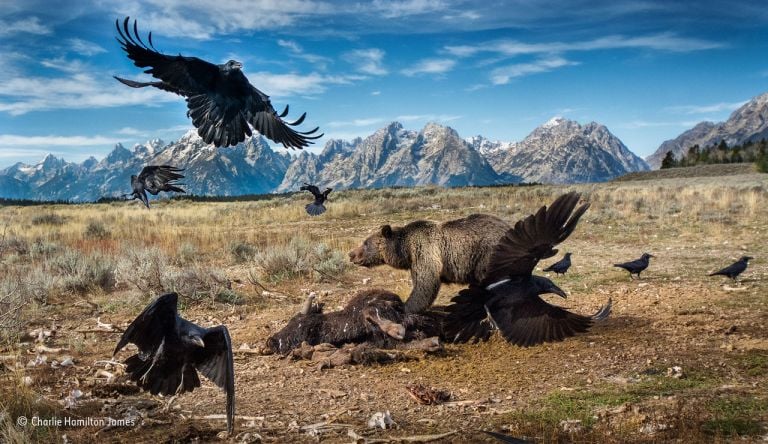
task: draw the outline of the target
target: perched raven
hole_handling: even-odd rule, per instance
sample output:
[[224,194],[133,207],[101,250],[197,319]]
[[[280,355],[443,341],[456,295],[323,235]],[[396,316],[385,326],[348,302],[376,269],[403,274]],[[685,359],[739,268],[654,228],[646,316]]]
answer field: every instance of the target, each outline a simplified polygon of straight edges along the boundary
[[753,257],[746,256],[742,256],[739,260],[732,264],[716,272],[709,274],[709,276],[714,276],[719,275],[726,276],[731,279],[735,281],[740,274],[745,271],[748,265],[749,260],[753,260]]
[[622,268],[629,272],[630,279],[632,279],[632,275],[636,274],[639,280],[640,276],[640,273],[646,269],[649,265],[649,259],[654,256],[648,253],[643,253],[641,258],[628,262],[624,263],[614,264],[614,267]]
[[173,182],[186,176],[178,174],[184,170],[171,166],[164,165],[162,166],[148,166],[144,167],[138,176],[132,174],[131,179],[132,193],[125,194],[122,196],[133,196],[132,199],[140,199],[148,209],[150,206],[146,193],[147,191],[153,195],[157,195],[160,191],[185,193],[184,189],[178,187],[183,184]]
[[543,270],[545,272],[553,272],[557,274],[565,274],[571,265],[571,252],[567,252],[561,260],[551,265]]
[[158,52],[153,45],[151,32],[148,38],[149,45],[145,44],[139,36],[135,19],[132,32],[129,28],[129,17],[126,17],[121,27],[118,19],[116,26],[120,37],[118,41],[137,67],[148,68],[144,71],[161,81],[141,82],[115,77],[119,82],[134,88],[151,86],[186,97],[188,114],[202,139],[207,143],[220,147],[233,146],[253,135],[249,125],[266,137],[288,148],[302,148],[312,144],[312,140],[320,138],[323,134],[315,135],[319,127],[305,132],[297,132],[289,127],[301,124],[305,120],[306,112],[293,122],[288,122],[281,119],[288,114],[288,105],[280,115],[275,111],[268,96],[250,84],[241,70],[243,64],[233,60],[221,65],[216,65],[195,57],[171,56]]
[[544,206],[537,213],[517,222],[500,241],[492,255],[486,276],[479,285],[471,285],[452,299],[453,304],[440,308],[444,312],[443,335],[447,341],[460,342],[487,340],[495,329],[499,330],[508,342],[525,347],[551,341],[558,341],[589,329],[593,321],[605,319],[611,311],[611,300],[592,316],[582,316],[545,302],[539,295],[553,293],[565,298],[567,294],[547,278],[531,275],[539,260],[554,256],[558,252],[553,247],[562,242],[573,232],[579,219],[590,205],[585,204],[575,209],[581,194],[572,192],[561,196],[548,208]]
[[327,188],[321,193],[317,186],[306,183],[304,183],[304,186],[300,187],[300,191],[308,191],[312,193],[315,199],[312,203],[306,205],[305,208],[308,214],[312,216],[316,216],[324,213],[326,210],[324,203],[332,190],[332,188]]
[[201,384],[196,371],[200,372],[226,392],[227,400],[227,431],[232,434],[235,409],[235,395],[232,347],[228,329],[223,325],[210,328],[203,328],[178,316],[177,311],[177,293],[169,293],[159,297],[148,306],[144,310],[127,328],[116,347],[115,354],[130,342],[137,345],[139,353],[129,357],[125,362],[127,375],[141,388],[153,394],[172,395],[192,391]]

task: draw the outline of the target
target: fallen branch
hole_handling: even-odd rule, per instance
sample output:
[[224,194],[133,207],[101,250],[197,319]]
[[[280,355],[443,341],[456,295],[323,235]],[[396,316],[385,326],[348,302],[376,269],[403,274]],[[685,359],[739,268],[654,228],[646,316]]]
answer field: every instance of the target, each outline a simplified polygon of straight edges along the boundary
[[351,282],[341,279],[337,277],[324,272],[314,267],[312,267],[313,270],[323,276],[340,283],[347,285],[351,285]]

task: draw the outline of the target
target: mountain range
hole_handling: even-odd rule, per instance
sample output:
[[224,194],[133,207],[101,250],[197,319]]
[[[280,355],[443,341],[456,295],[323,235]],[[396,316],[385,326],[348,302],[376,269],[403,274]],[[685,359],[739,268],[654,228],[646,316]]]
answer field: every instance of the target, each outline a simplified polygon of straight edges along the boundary
[[714,123],[705,121],[684,132],[674,139],[664,141],[654,153],[645,159],[653,169],[658,169],[667,152],[672,151],[676,159],[686,154],[689,148],[697,144],[702,148],[718,144],[724,139],[728,146],[732,146],[768,138],[768,92],[755,97],[734,111],[725,122]]
[[137,174],[143,166],[151,164],[169,164],[186,169],[184,182],[188,193],[200,195],[226,195],[259,194],[297,190],[304,181],[335,189],[430,185],[450,186],[489,185],[525,182],[565,183],[605,181],[629,172],[648,170],[648,165],[633,153],[604,126],[594,122],[584,125],[557,117],[537,128],[521,142],[497,142],[478,136],[464,139],[452,128],[431,122],[419,131],[405,129],[399,122],[393,122],[367,137],[348,141],[329,140],[319,154],[304,152],[292,155],[287,152],[275,152],[262,136],[254,136],[233,148],[215,148],[204,143],[194,131],[190,131],[177,141],[166,144],[159,140],[151,140],[130,150],[119,144],[102,160],[90,158],[81,163],[69,163],[50,154],[35,165],[17,164],[0,171],[0,197],[48,200],[92,201],[104,196],[118,196],[129,191],[130,175]]

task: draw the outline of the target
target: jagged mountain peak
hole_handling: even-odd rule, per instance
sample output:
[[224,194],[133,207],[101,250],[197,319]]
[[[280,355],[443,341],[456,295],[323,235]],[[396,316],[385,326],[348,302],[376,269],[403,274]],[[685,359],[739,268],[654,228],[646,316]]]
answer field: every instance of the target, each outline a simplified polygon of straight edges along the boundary
[[670,150],[677,159],[686,154],[689,148],[696,144],[702,147],[712,146],[724,141],[730,146],[741,144],[752,141],[768,138],[768,93],[764,93],[754,97],[732,112],[726,121],[717,123],[709,122],[702,122],[683,132],[675,138],[663,142],[655,152],[646,159],[653,168],[659,168],[664,157]]

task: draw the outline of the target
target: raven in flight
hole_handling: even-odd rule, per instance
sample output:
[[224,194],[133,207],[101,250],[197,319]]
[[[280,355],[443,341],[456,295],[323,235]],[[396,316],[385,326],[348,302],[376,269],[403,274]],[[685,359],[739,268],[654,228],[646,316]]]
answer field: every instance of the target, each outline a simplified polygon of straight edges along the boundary
[[614,267],[622,268],[629,272],[630,279],[633,279],[631,275],[636,274],[639,280],[640,276],[640,273],[646,269],[649,265],[649,258],[656,257],[648,253],[643,253],[641,258],[629,262],[614,264]]
[[178,316],[177,311],[177,293],[169,293],[159,297],[148,306],[144,310],[126,329],[115,349],[114,355],[129,343],[133,343],[138,347],[139,353],[129,357],[125,362],[128,375],[138,386],[154,395],[173,395],[192,391],[201,385],[197,370],[226,392],[227,402],[226,408],[228,433],[232,434],[235,411],[235,396],[233,358],[231,342],[228,330],[224,325],[208,328],[203,328]]
[[742,256],[739,260],[732,264],[716,272],[709,274],[709,276],[714,276],[719,275],[726,276],[731,279],[735,281],[740,274],[745,271],[748,265],[749,260],[753,259],[753,257],[747,256]]
[[605,319],[610,314],[611,300],[592,316],[582,316],[550,304],[543,300],[539,295],[553,293],[565,298],[567,294],[547,278],[532,275],[534,268],[540,260],[554,256],[558,252],[553,247],[562,242],[573,232],[579,219],[590,205],[585,204],[575,209],[581,194],[573,192],[560,196],[548,209],[545,205],[537,213],[517,222],[500,241],[492,255],[486,277],[479,285],[472,284],[452,299],[453,304],[444,307],[443,334],[447,341],[460,342],[487,340],[497,328],[508,342],[525,347],[563,339],[588,330],[594,321]]
[[327,188],[321,193],[317,186],[306,183],[304,183],[304,186],[300,187],[300,191],[308,191],[313,194],[315,200],[311,203],[306,205],[305,208],[308,214],[312,216],[316,216],[324,213],[326,210],[324,203],[332,190],[332,188]]
[[138,176],[132,174],[131,179],[132,193],[125,194],[122,196],[133,196],[131,200],[140,199],[149,210],[150,206],[146,193],[147,191],[153,195],[157,195],[160,191],[185,193],[185,190],[179,187],[181,184],[174,182],[185,177],[179,173],[184,170],[171,166],[164,165],[162,166],[148,166],[144,167]]
[[571,265],[571,252],[567,252],[561,260],[551,265],[543,270],[545,272],[553,272],[557,274],[565,274]]
[[242,63],[232,60],[219,66],[195,57],[173,56],[161,53],[154,48],[151,31],[146,45],[139,35],[135,19],[132,32],[129,28],[129,17],[126,17],[121,27],[118,19],[115,24],[120,37],[118,41],[129,57],[138,68],[149,68],[144,71],[161,81],[141,82],[115,77],[119,82],[134,88],[151,86],[186,97],[188,113],[201,138],[207,143],[219,147],[234,146],[253,134],[249,125],[267,138],[288,148],[302,149],[324,134],[315,135],[319,127],[305,132],[298,132],[289,127],[299,125],[305,120],[306,112],[293,122],[283,121],[288,112],[288,105],[280,115],[274,109],[268,96],[250,84],[241,70]]

